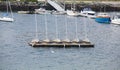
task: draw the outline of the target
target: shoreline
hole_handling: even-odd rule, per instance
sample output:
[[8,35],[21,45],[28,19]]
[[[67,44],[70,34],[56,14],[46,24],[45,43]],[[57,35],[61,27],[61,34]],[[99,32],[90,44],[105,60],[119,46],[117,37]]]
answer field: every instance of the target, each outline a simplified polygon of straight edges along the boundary
[[[93,8],[91,9],[97,12],[102,11],[100,12],[105,11],[102,9],[105,9],[106,12],[119,11],[120,11],[120,1],[118,2],[113,1],[115,2],[111,1],[107,2],[96,2],[90,1],[92,2],[81,2],[76,4],[76,10],[79,11],[83,9],[84,7],[88,7]],[[16,12],[14,11],[34,11],[34,10],[39,8],[42,7],[46,8],[48,10],[56,10],[54,8],[47,3],[45,6],[44,2],[11,2],[11,5],[12,11]],[[6,11],[6,2],[0,2],[0,11]],[[66,3],[65,6],[66,8],[64,9],[70,9],[71,8],[71,4],[70,3]]]

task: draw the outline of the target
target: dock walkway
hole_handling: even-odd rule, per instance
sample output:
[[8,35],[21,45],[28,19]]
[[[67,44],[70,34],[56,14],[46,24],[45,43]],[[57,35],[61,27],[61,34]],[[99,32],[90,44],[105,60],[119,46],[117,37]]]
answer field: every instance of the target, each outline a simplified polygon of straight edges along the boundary
[[82,42],[33,42],[29,43],[30,46],[37,47],[56,47],[60,48],[67,47],[94,47],[94,44],[92,44],[89,42],[84,42],[80,41]]

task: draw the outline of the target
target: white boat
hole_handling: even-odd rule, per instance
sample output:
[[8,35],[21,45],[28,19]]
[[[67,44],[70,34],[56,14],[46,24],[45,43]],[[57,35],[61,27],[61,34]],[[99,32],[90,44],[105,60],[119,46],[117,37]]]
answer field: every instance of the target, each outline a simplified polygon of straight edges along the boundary
[[23,14],[28,14],[30,12],[28,11],[19,11],[16,13]]
[[111,23],[116,24],[120,24],[120,15],[118,15],[114,16],[114,17],[111,21]]
[[88,42],[89,44],[90,40],[87,38],[86,38],[81,41],[83,42]]
[[54,39],[53,42],[58,42],[58,43],[62,41],[59,39]]
[[0,17],[0,21],[12,22],[15,20],[13,18],[5,17]]
[[53,12],[49,10],[47,10],[44,8],[38,8],[40,9],[35,9],[35,13],[38,14],[51,14]]
[[38,43],[39,41],[39,39],[35,38],[37,39],[34,39],[30,42],[33,43]]
[[38,8],[40,9],[35,9],[35,13],[40,14],[45,14],[46,10],[43,8]]
[[76,11],[70,10],[68,10],[66,11],[67,15],[72,16],[79,16],[79,13]]
[[[6,15],[5,13],[3,17],[0,17],[0,21],[13,22],[14,21],[13,16],[12,10],[10,4],[10,2],[8,1],[6,1],[7,11]],[[11,16],[12,17],[9,17],[8,12],[8,6],[10,8]]]
[[96,17],[96,12],[94,10],[93,12],[91,8],[85,8],[81,11],[80,15],[85,17],[94,18]]
[[[71,2],[71,9],[66,11],[67,15],[69,15],[69,16],[79,16],[79,13],[77,11],[75,11],[75,7],[77,7],[75,6],[75,0],[74,0],[74,5],[73,2]],[[73,1],[73,0],[72,0]]]
[[79,42],[79,39],[73,39],[72,42]]
[[66,38],[67,39],[62,40],[62,42],[70,42],[70,40]]
[[50,42],[50,40],[48,39],[44,39],[43,42]]

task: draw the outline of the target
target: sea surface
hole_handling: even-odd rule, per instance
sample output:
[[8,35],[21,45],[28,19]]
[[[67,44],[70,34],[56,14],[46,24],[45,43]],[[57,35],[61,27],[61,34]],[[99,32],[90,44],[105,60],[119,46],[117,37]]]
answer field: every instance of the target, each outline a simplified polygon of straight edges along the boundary
[[[56,48],[52,47],[46,48],[42,47],[38,48],[34,48],[28,45],[28,44],[31,40],[35,38],[35,14],[23,14],[13,13],[15,21],[13,22],[4,22],[0,21],[0,70],[120,70],[120,27],[119,25],[109,24],[102,24],[98,23],[93,19],[81,17],[72,17],[64,15],[57,15],[47,14],[45,19],[45,15],[36,14],[38,26],[38,36],[40,40],[44,40],[45,39],[46,31],[45,22],[46,20],[47,26],[47,35],[50,40],[56,39],[56,22],[57,24],[58,38],[63,39],[66,37],[66,22],[67,24],[67,33],[68,31],[67,37],[71,40],[75,39],[76,37],[76,25],[75,25],[77,22],[77,37],[81,40],[85,38],[86,35],[92,43],[96,45],[95,46],[94,48]],[[111,15],[114,13],[110,13]],[[0,13],[4,13],[2,12],[0,12]]]

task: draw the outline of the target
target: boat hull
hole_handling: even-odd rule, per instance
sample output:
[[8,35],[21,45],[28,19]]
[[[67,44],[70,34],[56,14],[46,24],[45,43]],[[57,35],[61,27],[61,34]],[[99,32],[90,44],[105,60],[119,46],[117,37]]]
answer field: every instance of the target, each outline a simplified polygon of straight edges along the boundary
[[2,17],[4,18],[0,18],[0,21],[12,22],[15,20],[12,18],[6,17]]
[[67,15],[72,16],[79,16],[78,12],[70,10],[67,10],[66,14],[67,12]]
[[114,19],[110,21],[112,22],[111,23],[115,24],[119,24],[120,26],[120,19]]
[[101,23],[105,23],[110,24],[111,20],[110,17],[96,17],[95,20],[96,22]]

